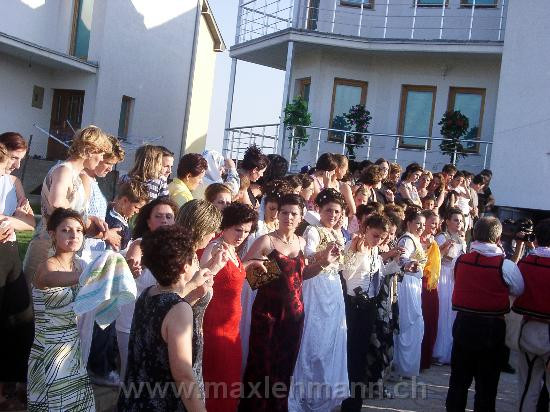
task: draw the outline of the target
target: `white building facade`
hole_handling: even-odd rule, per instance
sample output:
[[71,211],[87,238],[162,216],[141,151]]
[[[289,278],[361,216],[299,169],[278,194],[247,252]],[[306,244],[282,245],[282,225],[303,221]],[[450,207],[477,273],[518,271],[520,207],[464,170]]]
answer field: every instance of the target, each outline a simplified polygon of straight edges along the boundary
[[0,98],[0,130],[17,131],[27,137],[33,135],[31,154],[51,158],[63,158],[63,146],[39,130],[35,125],[62,141],[69,142],[75,129],[93,123],[108,132],[129,140],[129,163],[133,160],[132,149],[145,142],[166,146],[178,157],[187,151],[202,151],[205,147],[216,53],[224,50],[225,46],[206,0],[185,0],[159,3],[139,0],[8,0],[0,2]]
[[[459,110],[469,118],[467,157],[458,157],[457,167],[475,172],[491,167],[506,182],[510,177],[507,154],[515,143],[497,140],[503,135],[496,132],[495,120],[504,123],[513,121],[509,114],[497,115],[497,110],[507,103],[496,103],[504,98],[512,105],[517,89],[508,85],[518,76],[535,90],[525,94],[524,111],[541,116],[550,106],[539,101],[534,112],[528,108],[537,100],[532,96],[542,92],[541,81],[548,85],[546,55],[530,48],[533,76],[521,76],[518,54],[527,53],[521,46],[545,37],[532,33],[525,19],[530,18],[540,22],[539,30],[549,33],[538,13],[544,9],[548,12],[548,6],[543,0],[527,4],[518,0],[284,0],[278,1],[244,0],[240,3],[236,42],[230,51],[232,58],[286,70],[285,93],[282,107],[299,94],[307,100],[313,127],[306,129],[310,139],[293,161],[295,170],[307,164],[312,165],[320,152],[345,153],[341,133],[326,129],[341,129],[338,117],[357,104],[364,104],[372,117],[365,143],[355,150],[357,160],[385,157],[405,165],[415,161],[436,172],[451,159],[440,151],[440,120],[447,109]],[[238,157],[251,140],[290,157],[289,130],[284,133],[278,118],[273,124],[229,129],[224,146],[227,152]],[[517,195],[503,196],[496,179],[497,198],[510,205],[516,201],[516,207],[547,209],[540,197],[523,196],[520,206]],[[536,151],[549,151],[541,133]],[[508,67],[514,60],[516,68],[500,67],[505,63]],[[537,154],[545,160],[548,169],[548,155]],[[523,42],[517,40],[518,31],[522,32]],[[529,164],[530,153],[521,158]],[[514,22],[513,32],[509,26],[509,19]],[[507,73],[508,82],[500,73]],[[545,93],[540,99],[548,101]],[[507,53],[515,56],[508,59]]]

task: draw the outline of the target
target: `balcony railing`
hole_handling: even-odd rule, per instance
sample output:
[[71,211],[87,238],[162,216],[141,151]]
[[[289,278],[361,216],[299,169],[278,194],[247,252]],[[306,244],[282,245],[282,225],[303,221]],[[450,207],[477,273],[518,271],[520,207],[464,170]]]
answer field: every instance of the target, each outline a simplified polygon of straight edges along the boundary
[[421,0],[267,0],[245,0],[240,6],[237,27],[237,43],[241,43],[289,28],[375,39],[463,41],[503,41],[507,12],[506,0],[499,0],[491,8],[477,0],[451,0],[441,1],[441,5],[428,5]]
[[[391,158],[395,163],[404,158],[406,162],[416,161],[424,167],[440,163],[442,156],[446,156],[439,149],[439,142],[451,140],[440,137],[418,136],[378,133],[358,133],[347,130],[310,126],[301,126],[314,142],[302,147],[300,158],[310,164],[314,164],[321,153],[328,151],[346,154],[350,146],[355,149],[355,159],[360,160],[376,159],[388,155],[391,149]],[[249,146],[255,144],[266,154],[276,153],[282,155],[289,160],[289,167],[291,171],[296,160],[295,144],[300,138],[295,136],[296,128],[286,131],[285,141],[281,141],[280,124],[257,125],[229,128],[223,147],[224,157],[229,157],[239,162]],[[488,158],[492,141],[474,139],[476,140],[460,140],[465,145],[472,144],[476,149],[475,153],[471,151],[464,153],[469,155],[474,154],[483,158],[479,165],[487,168]],[[405,147],[400,143],[405,139],[416,139],[419,143],[418,147]],[[359,135],[363,136],[364,143],[360,145],[356,144],[350,144],[350,135]],[[452,163],[456,164],[458,157],[461,153],[455,151]],[[342,141],[334,141],[331,136],[339,135]]]

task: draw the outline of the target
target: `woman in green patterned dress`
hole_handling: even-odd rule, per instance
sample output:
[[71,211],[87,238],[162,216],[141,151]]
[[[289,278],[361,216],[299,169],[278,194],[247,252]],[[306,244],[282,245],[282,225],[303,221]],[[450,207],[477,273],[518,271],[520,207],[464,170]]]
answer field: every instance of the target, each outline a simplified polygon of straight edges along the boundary
[[29,359],[27,396],[29,411],[95,411],[94,399],[86,368],[81,359],[80,342],[73,305],[78,289],[79,276],[84,265],[76,256],[76,252],[81,248],[83,240],[84,224],[81,216],[75,210],[59,208],[53,212],[48,221],[47,228],[56,253],[40,265],[33,280],[33,298],[35,318],[35,336]]

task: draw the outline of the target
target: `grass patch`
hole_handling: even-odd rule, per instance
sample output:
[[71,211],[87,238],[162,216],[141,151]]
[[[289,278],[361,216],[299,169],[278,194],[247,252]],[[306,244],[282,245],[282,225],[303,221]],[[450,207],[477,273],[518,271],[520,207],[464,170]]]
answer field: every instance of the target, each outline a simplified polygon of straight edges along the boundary
[[27,250],[29,244],[32,238],[34,232],[32,231],[18,231],[16,233],[19,252],[21,259],[23,260]]

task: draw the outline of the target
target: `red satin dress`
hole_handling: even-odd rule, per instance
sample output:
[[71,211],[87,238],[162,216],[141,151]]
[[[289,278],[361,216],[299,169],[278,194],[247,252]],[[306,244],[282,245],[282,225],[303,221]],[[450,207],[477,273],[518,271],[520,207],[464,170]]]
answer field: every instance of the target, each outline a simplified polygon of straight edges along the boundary
[[240,394],[238,391],[241,380],[241,374],[242,354],[240,332],[241,308],[241,290],[247,274],[241,262],[238,258],[238,267],[230,259],[222,270],[218,272],[214,279],[213,290],[213,297],[205,313],[203,325],[204,339],[203,368],[206,396],[206,409],[210,412],[236,412]]

